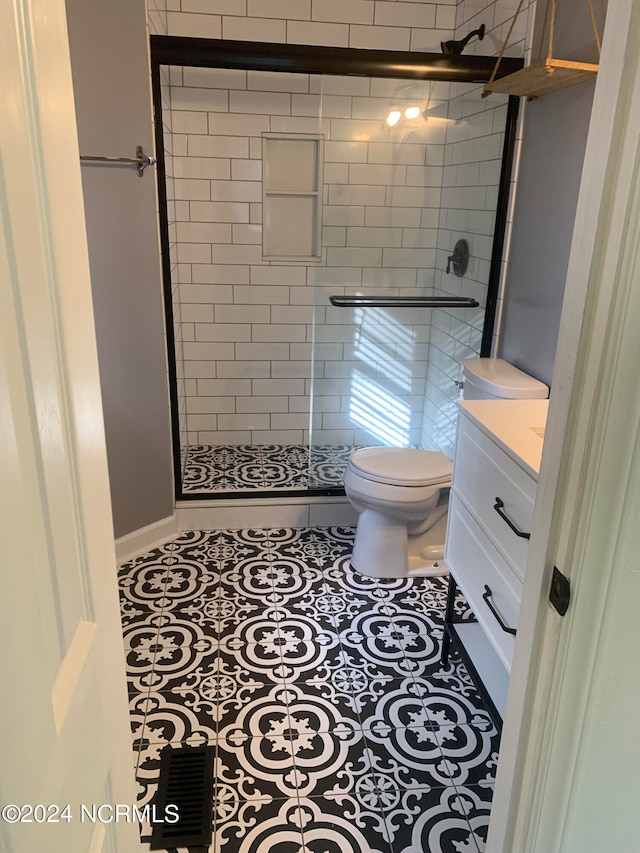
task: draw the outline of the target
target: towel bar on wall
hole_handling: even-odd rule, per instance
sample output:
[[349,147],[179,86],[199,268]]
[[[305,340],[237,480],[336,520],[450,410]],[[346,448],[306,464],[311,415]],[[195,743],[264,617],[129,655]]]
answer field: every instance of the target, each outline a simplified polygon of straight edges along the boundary
[[338,307],[408,307],[441,308],[453,307],[470,308],[479,307],[479,302],[473,298],[461,297],[435,297],[401,296],[346,296],[330,295],[329,300],[332,305]]
[[136,164],[138,176],[142,177],[147,166],[154,165],[156,162],[155,158],[144,153],[142,146],[136,146],[136,157],[115,157],[97,156],[81,155],[80,160],[86,162],[102,162],[112,164]]

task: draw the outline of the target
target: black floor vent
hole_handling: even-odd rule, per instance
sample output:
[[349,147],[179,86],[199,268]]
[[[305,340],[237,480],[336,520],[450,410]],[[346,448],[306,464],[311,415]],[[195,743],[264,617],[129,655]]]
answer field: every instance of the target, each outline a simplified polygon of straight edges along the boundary
[[[150,850],[194,846],[208,846],[212,840],[212,821],[215,747],[205,746],[192,748],[165,748],[161,754],[159,783],[155,801],[154,821]],[[177,810],[178,822],[167,822],[173,820]]]

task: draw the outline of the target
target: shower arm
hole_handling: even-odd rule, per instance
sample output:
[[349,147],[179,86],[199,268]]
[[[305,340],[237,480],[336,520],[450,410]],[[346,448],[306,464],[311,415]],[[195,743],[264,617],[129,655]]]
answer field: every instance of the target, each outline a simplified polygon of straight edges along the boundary
[[472,31],[465,37],[460,41],[463,50],[471,40],[472,38],[477,37],[479,41],[483,40],[485,32],[485,25],[483,24],[477,29]]
[[479,28],[470,32],[462,40],[450,40],[441,42],[441,50],[444,55],[461,55],[464,49],[471,40],[472,38],[476,37],[481,41],[483,40],[485,33],[485,26],[483,23]]

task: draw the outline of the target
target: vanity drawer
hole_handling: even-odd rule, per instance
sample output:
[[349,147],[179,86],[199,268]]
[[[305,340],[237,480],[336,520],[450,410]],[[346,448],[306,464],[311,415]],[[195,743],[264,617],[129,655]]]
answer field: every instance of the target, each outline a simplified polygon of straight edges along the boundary
[[[472,508],[474,516],[497,548],[511,565],[518,576],[523,580],[528,548],[528,538],[518,535],[509,525],[505,518],[509,519],[519,532],[530,534],[536,488],[536,481],[492,441],[473,423],[464,417],[460,419],[453,483],[454,491],[468,507]],[[497,498],[501,501],[500,513],[496,510]]]
[[[479,622],[505,667],[510,670],[515,641],[515,636],[502,628],[499,619],[509,628],[516,628],[518,620],[522,583],[461,502],[452,494],[450,504],[445,559],[455,580],[462,591]],[[486,586],[491,590],[490,604],[485,600]]]

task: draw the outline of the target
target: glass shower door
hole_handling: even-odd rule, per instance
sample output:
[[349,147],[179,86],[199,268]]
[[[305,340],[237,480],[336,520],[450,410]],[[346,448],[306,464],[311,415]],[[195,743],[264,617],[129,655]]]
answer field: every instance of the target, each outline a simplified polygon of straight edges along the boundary
[[[481,99],[481,85],[371,79],[367,97],[351,97],[351,120],[331,127],[344,142],[326,143],[324,227],[325,257],[313,272],[315,285],[310,402],[310,487],[328,489],[342,486],[343,473],[351,451],[359,446],[384,445],[438,450],[453,458],[463,359],[480,355],[489,285],[507,113],[507,97]],[[456,264],[455,247],[463,239],[468,249],[467,265]],[[495,287],[499,270],[493,270]]]
[[318,287],[316,294],[311,395],[310,486],[314,488],[341,487],[350,452],[359,447],[370,446],[419,447],[441,450],[424,431],[425,402],[435,389],[428,389],[429,346],[433,313],[439,311],[473,310],[480,306],[474,298],[425,295],[391,295],[370,290],[367,294],[339,295]]
[[317,287],[313,349],[312,388],[312,423],[310,449],[311,475],[317,487],[341,486],[344,467],[353,448],[371,445],[418,446],[420,434],[421,408],[426,379],[426,360],[431,309],[425,306],[406,308],[369,303],[374,291],[369,290],[366,301],[352,300]]
[[[172,409],[180,463],[175,469],[185,497],[340,490],[345,463],[353,447],[375,444],[437,448],[452,455],[461,358],[480,353],[506,112],[505,98],[480,99],[481,86],[418,79],[284,73],[281,82],[269,72],[183,66],[161,67],[161,93],[166,210],[165,261],[170,273],[165,287],[174,312],[167,325],[173,344]],[[370,297],[475,297],[478,309],[365,302]],[[446,272],[447,260],[460,237],[470,240],[470,262],[464,278]]]

